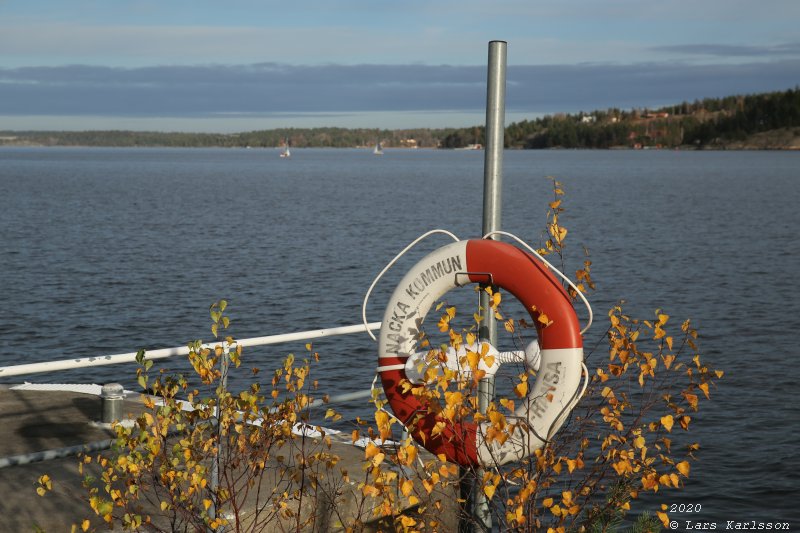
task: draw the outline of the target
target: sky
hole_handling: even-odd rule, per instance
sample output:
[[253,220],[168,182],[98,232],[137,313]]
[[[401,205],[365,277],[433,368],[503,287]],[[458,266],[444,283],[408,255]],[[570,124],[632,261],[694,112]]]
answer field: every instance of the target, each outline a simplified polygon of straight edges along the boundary
[[617,108],[654,108],[702,98],[783,90],[800,85],[800,0],[407,0],[402,2],[346,0],[225,0],[0,0],[0,130],[73,130],[116,129],[229,133],[286,127],[440,128],[479,125],[485,122],[488,43],[493,40],[507,41],[506,123],[553,114]]

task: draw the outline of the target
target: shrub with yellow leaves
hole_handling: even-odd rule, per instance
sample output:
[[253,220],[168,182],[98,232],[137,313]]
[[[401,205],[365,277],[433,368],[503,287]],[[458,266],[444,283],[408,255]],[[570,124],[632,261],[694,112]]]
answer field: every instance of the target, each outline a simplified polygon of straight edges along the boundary
[[[396,439],[402,428],[376,390],[374,420],[352,431],[353,442],[368,436],[361,473],[343,473],[342,478],[357,488],[355,506],[386,531],[444,531],[453,526],[442,517],[474,494],[464,494],[464,479],[473,479],[478,493],[488,501],[494,527],[502,531],[608,531],[633,508],[640,494],[681,489],[700,445],[688,438],[693,416],[723,373],[703,363],[697,344],[698,334],[688,319],[678,324],[660,309],[648,320],[628,316],[621,302],[608,311],[604,337],[584,354],[590,371],[586,392],[558,433],[531,457],[513,464],[469,472],[423,450],[410,438]],[[145,410],[131,427],[117,426],[116,447],[112,456],[83,457],[84,464],[94,466],[94,475],[86,479],[87,499],[94,514],[130,529],[168,530],[226,527],[237,531],[304,530],[315,517],[298,513],[298,500],[316,496],[339,459],[329,451],[305,448],[292,431],[294,424],[305,424],[314,386],[310,373],[314,353],[299,366],[290,355],[272,377],[272,390],[266,395],[256,383],[235,396],[222,386],[229,364],[240,366],[241,349],[206,348],[197,342],[188,358],[201,382],[214,393],[204,396],[182,376],[150,375],[152,362],[140,357],[139,384],[153,394],[145,399]],[[478,341],[480,314],[466,315],[468,323],[460,326],[456,307],[443,302],[436,308],[441,314],[430,337],[420,330],[417,345],[429,350],[419,370],[427,386],[401,385],[438,417],[430,435],[447,435],[457,440],[462,423],[485,423],[484,441],[503,443],[523,427],[512,413],[525,400],[535,378],[535,371],[517,367],[505,375],[505,392],[481,412],[478,399],[480,381],[495,359]],[[563,189],[553,180],[554,200],[550,202],[540,254],[559,259],[563,271],[567,230],[563,224]],[[492,314],[504,327],[503,342],[525,347],[534,328],[525,318],[506,316],[502,293],[488,286],[475,289],[488,293]],[[576,274],[571,296],[595,289],[587,256]],[[213,335],[228,326],[224,300],[211,307]],[[639,530],[654,530],[669,518],[660,510],[655,517],[643,516]],[[459,372],[440,362],[462,347],[460,366],[469,372]],[[240,514],[245,498],[263,498],[246,522]],[[274,491],[265,495],[254,490],[268,471]],[[292,459],[274,463],[287,442],[295,446]],[[42,495],[52,488],[51,478],[42,475],[37,491]],[[145,511],[144,501],[158,503],[159,517]],[[341,526],[354,532],[365,528],[361,519]],[[541,313],[538,318],[546,328],[552,320]],[[462,523],[475,519],[462,511]],[[337,418],[335,411],[327,409],[326,418]],[[90,529],[87,520],[74,528]],[[337,499],[324,500],[335,506]]]
[[[205,391],[190,387],[188,377],[163,370],[151,376],[153,364],[142,350],[138,355],[138,381],[145,391],[142,412],[130,425],[115,424],[116,439],[110,453],[81,456],[80,471],[84,474],[85,502],[100,521],[134,531],[231,531],[300,530],[312,526],[318,516],[313,512],[300,512],[302,500],[320,498],[323,483],[340,459],[330,451],[331,439],[323,433],[321,439],[308,439],[298,427],[321,430],[307,424],[315,383],[309,379],[311,364],[319,358],[308,344],[309,357],[299,365],[291,354],[271,378],[272,390],[265,394],[257,382],[235,395],[224,386],[227,371],[241,365],[241,347],[230,337],[205,345],[197,341],[190,345],[189,361]],[[211,306],[212,332],[215,336],[229,325],[225,300]],[[42,496],[52,489],[53,481],[47,476],[40,477],[37,490]],[[88,531],[96,527],[96,518],[73,525],[73,531]],[[328,408],[326,418],[336,419],[340,416]]]
[[[700,445],[689,438],[689,427],[702,399],[709,399],[714,382],[724,374],[702,363],[697,344],[698,334],[688,319],[676,326],[667,313],[656,309],[653,318],[639,319],[627,315],[621,302],[608,312],[604,350],[598,346],[585,352],[591,374],[586,392],[561,431],[531,457],[516,464],[486,469],[477,481],[479,489],[489,502],[493,525],[501,531],[605,531],[613,529],[633,507],[641,494],[680,489],[690,474],[690,466]],[[420,341],[430,346],[425,374],[428,387],[412,389],[440,417],[434,432],[442,433],[465,422],[486,422],[485,441],[505,442],[521,426],[512,416],[516,405],[524,401],[536,373],[522,368],[511,375],[505,396],[489,403],[485,412],[479,412],[477,400],[481,361],[491,366],[487,350],[467,351],[459,363],[469,371],[465,378],[439,364],[448,349],[475,345],[480,318],[475,315],[473,323],[458,328],[456,307],[443,302],[437,309],[442,312],[433,335],[446,334],[446,342],[439,343],[420,332]],[[567,231],[563,224],[563,191],[559,182],[553,182],[554,199],[549,205],[544,242],[537,252],[556,257],[563,267]],[[528,344],[522,336],[534,327],[523,319],[505,317],[502,294],[491,287],[482,287],[490,296],[491,313],[500,320],[508,337],[518,348]],[[436,484],[455,484],[473,473],[461,470],[461,477],[442,477],[434,462],[426,465],[425,491],[430,492]],[[586,292],[596,288],[591,276],[591,262],[586,258],[575,276],[577,291]],[[669,519],[660,509],[653,517],[644,510],[636,528],[643,531],[658,530]],[[394,419],[387,416],[378,421],[382,434],[390,434]],[[426,528],[403,521],[396,524],[403,530],[421,530]],[[462,514],[462,522],[476,519]],[[547,327],[549,317],[539,317]],[[579,295],[570,288],[573,299]]]

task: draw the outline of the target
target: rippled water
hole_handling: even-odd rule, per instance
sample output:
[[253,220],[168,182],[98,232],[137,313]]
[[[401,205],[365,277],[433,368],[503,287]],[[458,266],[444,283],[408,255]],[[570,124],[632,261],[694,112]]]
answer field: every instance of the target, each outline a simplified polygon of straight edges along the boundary
[[[482,152],[388,151],[382,158],[357,150],[295,150],[290,161],[269,150],[55,149],[4,148],[0,150],[0,180],[4,201],[0,216],[0,268],[4,300],[0,332],[0,365],[97,355],[181,345],[190,340],[209,337],[208,305],[219,298],[229,299],[233,335],[239,338],[358,323],[363,296],[374,276],[393,255],[422,232],[442,226],[464,237],[477,236],[481,227],[483,160]],[[588,246],[598,290],[591,300],[599,317],[620,298],[634,315],[649,316],[658,307],[679,320],[690,316],[700,331],[700,347],[706,359],[727,373],[691,428],[703,447],[685,490],[656,499],[703,504],[700,515],[677,517],[717,522],[723,530],[727,520],[784,520],[800,528],[798,469],[797,339],[792,335],[800,329],[800,294],[795,276],[800,272],[800,153],[752,152],[519,151],[505,154],[503,228],[538,243],[552,189],[545,176],[557,176],[566,191],[564,222],[574,243]],[[322,357],[316,374],[322,389],[332,394],[368,389],[376,361],[374,344],[364,335],[315,342]],[[369,321],[381,320],[383,303],[405,270],[423,254],[447,241],[438,237],[405,257],[377,288],[368,308]],[[30,376],[30,381],[134,382],[131,367],[100,367],[89,370]],[[288,352],[305,352],[301,344],[246,350],[246,365],[272,370]],[[579,246],[572,247],[568,272],[584,260]],[[342,409],[349,417],[365,413],[363,404],[353,403]],[[600,339],[601,325],[590,331],[587,346]]]

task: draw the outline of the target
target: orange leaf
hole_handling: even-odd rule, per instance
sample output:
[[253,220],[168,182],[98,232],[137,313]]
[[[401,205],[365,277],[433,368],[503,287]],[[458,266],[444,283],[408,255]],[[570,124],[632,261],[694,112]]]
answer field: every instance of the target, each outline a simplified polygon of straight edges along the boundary
[[663,427],[669,432],[671,432],[671,428],[673,427],[674,421],[672,415],[666,415],[660,419],[660,421]]
[[372,443],[373,442],[368,442],[365,451],[365,457],[368,459],[372,458],[380,452],[380,448]]
[[677,464],[676,463],[676,468],[683,476],[688,477],[689,477],[690,467],[690,463],[689,465],[688,461],[683,461]]

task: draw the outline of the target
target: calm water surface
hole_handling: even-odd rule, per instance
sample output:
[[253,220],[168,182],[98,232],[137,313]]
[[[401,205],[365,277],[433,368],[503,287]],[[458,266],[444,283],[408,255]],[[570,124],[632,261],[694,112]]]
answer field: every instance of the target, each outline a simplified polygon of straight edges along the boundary
[[[88,356],[181,345],[190,340],[209,337],[208,305],[219,298],[229,299],[233,335],[239,338],[359,323],[361,302],[372,279],[395,253],[424,231],[441,226],[463,237],[477,237],[481,227],[483,159],[482,152],[388,151],[382,158],[357,150],[296,150],[289,161],[270,150],[69,149],[0,149],[0,180],[4,201],[0,216],[0,266],[3,303],[0,324],[0,365]],[[610,305],[623,298],[630,313],[649,318],[658,307],[678,321],[690,316],[700,331],[700,351],[726,375],[692,424],[692,436],[704,445],[684,491],[663,494],[638,506],[656,511],[656,502],[702,503],[700,515],[675,518],[714,521],[723,529],[727,520],[783,520],[800,529],[797,374],[800,297],[796,277],[800,271],[800,153],[551,151],[507,152],[504,164],[503,228],[538,244],[553,188],[546,176],[555,176],[566,190],[564,221],[573,244],[566,269],[573,272],[583,259],[580,244],[589,248],[598,289],[591,300],[600,321]],[[314,343],[322,357],[316,375],[324,391],[334,394],[368,389],[376,362],[375,347],[365,334]],[[380,321],[383,304],[408,266],[446,240],[438,236],[404,258],[376,289],[368,307],[368,320]],[[100,367],[89,370],[29,376],[30,381],[99,382],[119,380],[134,388],[132,367]],[[289,352],[304,353],[301,344],[247,350],[245,364],[269,371]],[[341,409],[350,417],[369,412],[364,403],[352,403]],[[587,347],[601,340],[602,323],[588,332]]]

